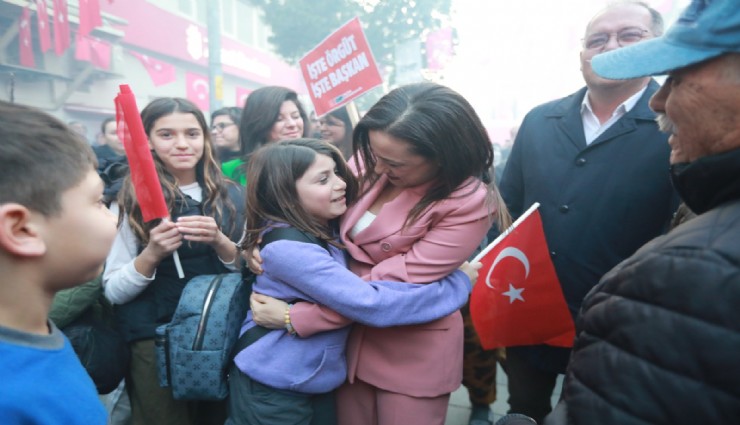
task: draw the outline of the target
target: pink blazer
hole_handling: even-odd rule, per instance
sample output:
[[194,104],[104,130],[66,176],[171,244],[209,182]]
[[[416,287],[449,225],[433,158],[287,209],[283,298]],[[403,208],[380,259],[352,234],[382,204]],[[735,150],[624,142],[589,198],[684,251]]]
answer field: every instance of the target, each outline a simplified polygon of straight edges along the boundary
[[[352,258],[351,269],[366,280],[391,280],[404,282],[425,283],[441,279],[459,267],[481,242],[491,224],[489,218],[495,211],[495,206],[486,205],[486,187],[471,179],[445,200],[438,202],[426,211],[411,225],[404,229],[403,224],[410,209],[420,201],[427,189],[427,185],[406,189],[392,201],[384,205],[377,217],[370,226],[351,238],[349,232],[376,199],[387,182],[387,178],[383,175],[374,186],[345,213],[340,226],[341,236]],[[350,383],[357,377],[379,388],[417,397],[433,397],[452,392],[458,388],[462,379],[463,327],[461,315],[457,313],[423,325],[376,328],[355,324],[347,345],[348,375]],[[348,323],[345,319],[328,309],[308,303],[298,303],[291,310],[291,319],[299,334],[303,337]]]

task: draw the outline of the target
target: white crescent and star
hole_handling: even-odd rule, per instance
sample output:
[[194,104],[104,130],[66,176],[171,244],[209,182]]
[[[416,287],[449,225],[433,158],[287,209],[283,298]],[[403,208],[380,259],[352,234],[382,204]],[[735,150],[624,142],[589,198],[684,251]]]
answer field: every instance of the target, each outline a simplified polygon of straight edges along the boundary
[[[530,272],[530,264],[528,258],[522,251],[517,248],[511,247],[506,247],[500,252],[494,260],[487,274],[485,282],[487,286],[493,289],[490,281],[490,277],[498,263],[507,257],[511,257],[521,262],[525,269],[525,279],[527,278]],[[525,301],[521,294],[526,288],[516,288],[509,282],[509,290],[501,294],[507,296],[508,296],[510,304],[516,300]]]

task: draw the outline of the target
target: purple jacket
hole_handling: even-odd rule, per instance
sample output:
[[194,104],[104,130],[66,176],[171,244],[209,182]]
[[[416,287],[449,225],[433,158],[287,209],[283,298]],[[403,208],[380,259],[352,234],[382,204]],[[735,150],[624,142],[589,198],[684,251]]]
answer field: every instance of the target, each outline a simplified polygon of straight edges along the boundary
[[[365,281],[346,268],[344,251],[329,245],[329,252],[318,245],[288,240],[279,240],[269,244],[261,252],[264,273],[257,278],[253,288],[257,292],[287,301],[302,300],[323,305],[355,321],[374,327],[385,327],[426,323],[453,313],[466,303],[472,286],[466,274],[458,270],[441,280],[430,284],[412,284],[383,281]],[[351,329],[347,327],[316,334],[306,338],[288,334],[285,330],[274,330],[237,354],[235,361],[239,369],[253,379],[275,388],[307,393],[323,393],[333,390],[345,381],[347,372],[345,345]],[[254,326],[250,311],[242,327],[242,333]]]

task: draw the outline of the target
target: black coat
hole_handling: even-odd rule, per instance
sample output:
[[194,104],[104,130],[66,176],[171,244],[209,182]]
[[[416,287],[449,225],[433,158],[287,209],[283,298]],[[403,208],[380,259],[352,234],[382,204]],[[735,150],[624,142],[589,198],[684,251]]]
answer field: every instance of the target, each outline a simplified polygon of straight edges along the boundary
[[[157,327],[170,322],[176,308],[185,285],[191,278],[202,275],[228,273],[229,271],[219,259],[214,249],[205,243],[184,241],[178,250],[185,278],[178,278],[173,256],[169,256],[162,260],[157,267],[155,280],[131,302],[116,306],[116,313],[119,327],[128,341],[153,338]],[[235,184],[228,184],[229,197],[236,210],[233,217],[225,207],[220,225],[225,234],[233,241],[238,241],[244,226],[244,197],[243,188]],[[183,199],[178,199],[172,212],[172,221],[182,216],[205,215],[213,216],[213,212],[206,209],[203,204],[185,195]]]
[[[500,187],[503,198],[514,217],[518,217],[535,202],[539,202],[545,234],[553,263],[571,313],[575,318],[584,297],[606,272],[633,253],[646,242],[666,231],[671,218],[678,205],[678,199],[672,188],[668,172],[670,151],[666,135],[658,131],[654,113],[648,108],[648,101],[659,85],[652,80],[642,97],[632,109],[589,145],[586,144],[580,110],[586,87],[564,98],[538,106],[528,113],[519,130],[503,175]],[[535,366],[563,374],[570,350],[545,346],[510,348]]]
[[740,148],[729,157],[722,155],[723,164],[715,162],[703,172],[701,187],[708,196],[702,203],[711,202],[711,209],[647,244],[604,276],[602,282],[586,297],[577,325],[577,337],[564,385],[563,401],[545,423],[549,425],[573,424],[627,425],[740,424]]

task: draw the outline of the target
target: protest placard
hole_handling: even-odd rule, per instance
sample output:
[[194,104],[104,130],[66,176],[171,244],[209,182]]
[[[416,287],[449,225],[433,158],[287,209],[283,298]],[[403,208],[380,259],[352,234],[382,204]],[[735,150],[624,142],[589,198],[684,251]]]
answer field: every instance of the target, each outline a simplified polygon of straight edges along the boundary
[[354,18],[330,35],[302,58],[299,62],[304,80],[317,115],[321,116],[348,103],[362,94],[382,83],[382,79],[360,24],[359,18]]

